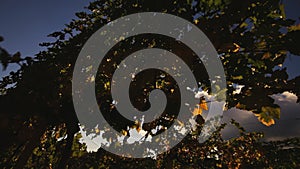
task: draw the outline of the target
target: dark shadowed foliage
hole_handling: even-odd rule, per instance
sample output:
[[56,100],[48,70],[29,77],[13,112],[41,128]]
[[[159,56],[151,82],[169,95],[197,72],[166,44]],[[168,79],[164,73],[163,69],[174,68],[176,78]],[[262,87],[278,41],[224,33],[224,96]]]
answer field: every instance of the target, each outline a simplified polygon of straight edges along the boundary
[[[52,33],[48,36],[55,38],[53,42],[41,43],[48,48],[32,57],[23,58],[20,53],[10,54],[4,49],[0,47],[0,61],[4,69],[10,64],[19,64],[22,68],[12,72],[0,81],[0,128],[2,136],[1,141],[1,159],[0,164],[1,168],[149,168],[300,168],[300,162],[299,139],[295,138],[279,142],[261,142],[262,133],[247,133],[235,120],[231,121],[240,131],[240,136],[229,140],[223,140],[219,132],[226,126],[221,126],[208,141],[202,144],[198,143],[195,137],[201,128],[203,120],[199,112],[197,120],[199,128],[171,150],[152,159],[153,158],[137,159],[123,158],[110,153],[100,148],[97,152],[90,153],[86,152],[86,145],[79,143],[80,138],[78,122],[73,106],[71,84],[73,68],[79,53],[83,45],[92,34],[104,25],[117,18],[133,13],[151,11],[168,13],[179,16],[193,23],[201,29],[209,38],[218,52],[226,73],[227,85],[227,108],[237,108],[252,111],[264,125],[270,126],[274,124],[274,119],[280,119],[280,108],[270,96],[287,91],[296,94],[300,102],[300,77],[289,80],[286,69],[281,67],[289,52],[299,56],[300,27],[292,20],[285,18],[284,7],[279,0],[271,0],[267,1],[255,0],[242,1],[236,0],[198,0],[194,1],[164,0],[143,0],[139,1],[111,0],[97,0],[88,5],[89,13],[82,12],[76,13],[77,19],[72,20],[63,30]],[[146,36],[135,36],[135,45],[129,46],[130,38],[126,40],[111,50],[106,57],[109,62],[106,68],[100,67],[96,79],[97,84],[96,91],[99,108],[105,112],[105,117],[118,131],[126,133],[127,126],[149,131],[159,125],[168,127],[173,121],[177,114],[163,113],[172,120],[158,120],[151,124],[140,126],[134,122],[128,121],[116,113],[111,103],[109,80],[116,66],[126,54],[130,54],[135,50],[145,48],[158,47],[166,49],[177,49],[172,51],[184,59],[195,73],[201,83],[201,89],[209,91],[207,74],[203,68],[194,65],[197,60],[192,51],[182,47],[176,40],[161,36]],[[173,88],[175,94],[169,97],[171,104],[176,105],[178,97],[176,84],[171,77],[161,79],[158,72],[154,72],[155,77],[143,76],[132,87],[140,83],[144,84],[143,89],[150,91],[157,88],[167,91]],[[147,97],[149,93],[143,93],[140,89],[136,89],[141,94],[132,95],[132,102],[141,109],[146,109],[149,105],[137,102]],[[235,92],[235,85],[244,85],[240,93]],[[176,106],[171,106],[167,111],[176,111]]]

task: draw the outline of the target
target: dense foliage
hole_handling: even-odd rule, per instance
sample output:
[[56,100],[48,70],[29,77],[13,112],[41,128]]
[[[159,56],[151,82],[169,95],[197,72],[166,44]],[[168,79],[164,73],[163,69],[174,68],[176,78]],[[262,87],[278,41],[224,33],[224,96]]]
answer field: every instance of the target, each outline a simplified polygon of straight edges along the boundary
[[[276,119],[280,118],[280,108],[270,96],[276,94],[288,91],[297,95],[300,102],[300,77],[289,80],[286,69],[281,67],[288,53],[300,55],[299,47],[300,29],[292,20],[285,18],[283,7],[279,0],[266,1],[254,0],[249,0],[242,3],[236,0],[161,1],[157,0],[127,1],[122,0],[106,1],[99,0],[89,4],[87,12],[80,12],[75,15],[80,19],[71,21],[62,31],[52,33],[48,36],[55,38],[54,42],[41,43],[48,48],[32,57],[21,58],[20,52],[12,55],[0,47],[0,60],[4,68],[11,64],[19,64],[21,68],[2,79],[0,83],[0,104],[1,108],[0,129],[4,136],[1,140],[1,160],[0,164],[2,168],[67,168],[113,168],[121,166],[125,168],[248,168],[299,168],[299,139],[292,139],[281,142],[262,143],[258,140],[263,136],[259,133],[246,133],[235,121],[231,121],[241,130],[241,136],[230,140],[222,140],[219,129],[206,143],[199,144],[192,134],[187,136],[183,141],[170,151],[157,157],[137,160],[119,157],[109,153],[100,148],[96,153],[87,153],[85,145],[78,142],[80,138],[78,122],[73,108],[71,87],[72,71],[77,57],[83,45],[90,36],[101,27],[113,20],[125,15],[139,12],[152,11],[170,13],[186,19],[198,26],[209,38],[217,50],[225,69],[227,81],[227,108],[234,107],[251,111],[257,116],[259,121],[268,126],[274,124]],[[98,87],[97,96],[101,110],[111,110],[111,99],[106,95],[110,92],[108,80],[113,70],[106,69],[99,72],[96,78]],[[121,123],[113,125],[121,131],[128,126],[150,130],[154,126],[139,126],[135,123],[122,120],[114,114],[107,113],[107,118]],[[156,37],[137,37],[137,46],[142,48],[149,47],[159,47],[160,42]],[[129,47],[120,45],[109,52],[107,59],[112,58],[121,52],[129,54],[134,49]],[[151,84],[147,88],[163,88],[166,81],[159,85]],[[235,85],[244,85],[240,93],[235,92]],[[113,68],[121,59],[117,59],[108,64]],[[160,121],[160,125],[168,126],[172,121]],[[173,52],[190,54],[180,48]],[[179,44],[173,44],[164,48],[168,49],[174,47]],[[191,64],[195,62],[191,58],[186,61]],[[201,74],[201,68],[193,69]]]

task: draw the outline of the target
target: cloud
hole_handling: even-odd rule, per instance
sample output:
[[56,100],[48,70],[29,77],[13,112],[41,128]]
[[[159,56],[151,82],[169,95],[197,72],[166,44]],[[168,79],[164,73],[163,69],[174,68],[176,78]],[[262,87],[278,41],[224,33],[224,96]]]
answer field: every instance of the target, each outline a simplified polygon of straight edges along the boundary
[[287,103],[285,102],[291,103],[295,103],[297,99],[297,96],[295,94],[288,92],[284,92],[281,94],[276,94],[271,96],[278,102],[280,102]]
[[[230,119],[234,119],[242,125],[246,130],[250,132],[254,131],[258,132],[262,132],[266,135],[264,139],[267,141],[274,140],[281,140],[286,138],[295,137],[300,137],[300,104],[296,103],[297,97],[293,93],[285,92],[281,94],[277,94],[272,96],[275,100],[275,103],[281,107],[281,117],[279,120],[275,120],[276,124],[269,127],[265,126],[259,122],[252,112],[241,110],[234,108],[224,112],[223,122],[230,123]],[[228,125],[222,132],[223,138],[227,139],[238,136],[238,131],[232,125]]]

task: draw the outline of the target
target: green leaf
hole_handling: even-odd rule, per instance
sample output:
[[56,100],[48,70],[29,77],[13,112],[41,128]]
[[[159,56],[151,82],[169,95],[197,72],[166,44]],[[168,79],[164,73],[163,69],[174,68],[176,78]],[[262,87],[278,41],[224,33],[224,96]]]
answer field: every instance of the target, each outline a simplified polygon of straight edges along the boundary
[[248,23],[244,22],[240,25],[240,28],[243,28],[248,26]]
[[221,89],[223,90],[219,90],[216,95],[215,99],[218,101],[222,101],[226,100],[227,89]]
[[235,80],[242,80],[243,78],[243,76],[241,75],[237,76],[232,76],[232,79]]
[[250,17],[252,20],[255,25],[257,22],[257,18],[254,16]]
[[217,6],[222,4],[222,1],[220,0],[215,0],[214,4]]
[[280,117],[280,112],[281,112],[279,107],[273,107],[265,106],[267,107],[262,107],[262,112],[267,114],[275,118],[279,119]]
[[262,123],[267,126],[271,126],[271,125],[275,124],[274,118],[279,119],[280,117],[280,112],[281,112],[279,107],[275,107],[263,106],[261,110],[261,113],[257,114],[255,114],[258,118],[258,120]]

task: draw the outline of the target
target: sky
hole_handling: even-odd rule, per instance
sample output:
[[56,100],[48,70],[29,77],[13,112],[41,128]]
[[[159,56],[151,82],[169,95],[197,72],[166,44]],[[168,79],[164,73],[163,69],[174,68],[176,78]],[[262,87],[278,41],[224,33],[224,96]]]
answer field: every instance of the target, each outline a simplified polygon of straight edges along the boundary
[[[84,10],[84,6],[86,6],[93,0],[20,0],[1,0],[0,5],[0,36],[4,37],[4,42],[1,43],[1,47],[7,49],[10,54],[20,51],[23,57],[32,56],[42,50],[44,49],[37,44],[44,42],[48,42],[54,39],[47,37],[47,35],[55,31],[59,31],[65,27],[65,24],[69,23],[72,19],[76,19],[75,12],[79,12]],[[260,130],[266,132],[269,139],[283,137],[295,136],[300,135],[300,120],[298,119],[300,115],[300,105],[295,103],[295,95],[288,93],[284,93],[274,96],[277,103],[282,106],[282,120],[275,122],[278,124],[271,127],[266,127],[259,123],[253,113],[239,110],[230,110],[225,114],[224,121],[228,120],[231,118],[235,118],[245,125],[246,129],[253,130]],[[290,78],[300,75],[300,70],[298,65],[300,64],[300,56],[296,56],[290,55],[284,64],[287,68]],[[287,18],[297,19],[300,15],[299,9],[300,5],[300,0],[284,0]],[[16,67],[10,67],[5,71],[0,70],[0,77],[9,73],[12,69],[16,69]],[[227,129],[224,133],[225,137],[230,137],[231,129]]]
[[[85,0],[14,0],[1,0],[0,5],[0,36],[4,37],[4,40],[1,44],[2,47],[12,54],[16,52],[20,51],[23,57],[32,56],[36,54],[45,48],[39,47],[39,43],[52,41],[55,39],[46,36],[53,32],[61,30],[65,28],[65,24],[68,24],[72,19],[76,19],[75,13],[78,12],[83,11],[85,6],[89,5],[89,1]],[[1,68],[0,76],[8,74],[12,68],[11,66],[10,68],[3,72]]]
[[[287,92],[282,93],[284,94],[279,94],[271,96],[275,99],[275,103],[281,107],[281,114],[280,120],[275,120],[275,125],[270,126],[268,127],[264,125],[258,121],[256,116],[252,112],[236,109],[231,109],[224,112],[223,122],[229,123],[231,119],[234,119],[242,125],[247,131],[252,132],[264,132],[264,140],[269,141],[281,140],[287,138],[296,137],[300,137],[300,104],[296,102],[297,98],[294,94]],[[222,131],[223,138],[227,139],[238,136],[238,130],[231,125],[227,125],[229,126]]]

